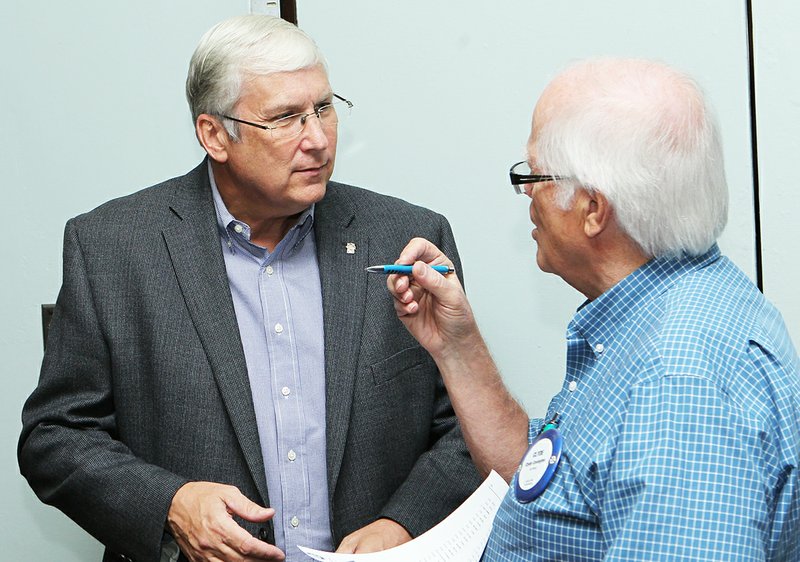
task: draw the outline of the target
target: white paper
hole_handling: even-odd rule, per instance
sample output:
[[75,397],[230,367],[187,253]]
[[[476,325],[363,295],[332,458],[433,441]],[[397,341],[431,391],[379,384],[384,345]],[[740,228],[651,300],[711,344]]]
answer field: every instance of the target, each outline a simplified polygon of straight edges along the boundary
[[342,554],[321,551],[301,546],[297,546],[312,559],[322,562],[443,562],[478,562],[487,543],[495,515],[508,489],[508,485],[498,473],[492,471],[480,487],[460,506],[439,524],[410,542],[381,552],[365,554]]

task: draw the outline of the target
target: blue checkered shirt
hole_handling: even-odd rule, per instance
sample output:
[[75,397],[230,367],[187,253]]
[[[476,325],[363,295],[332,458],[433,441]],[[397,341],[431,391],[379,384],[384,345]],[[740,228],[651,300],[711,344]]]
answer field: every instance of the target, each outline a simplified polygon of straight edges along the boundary
[[[800,362],[779,313],[715,246],[705,256],[652,260],[598,298],[581,306],[569,326],[566,376],[562,391],[552,399],[546,419],[558,413],[565,447],[557,470],[545,492],[529,504],[518,503],[511,487],[498,512],[483,561],[581,560],[800,561],[800,485],[797,468],[800,451]],[[531,420],[529,438],[534,439],[544,419]]]

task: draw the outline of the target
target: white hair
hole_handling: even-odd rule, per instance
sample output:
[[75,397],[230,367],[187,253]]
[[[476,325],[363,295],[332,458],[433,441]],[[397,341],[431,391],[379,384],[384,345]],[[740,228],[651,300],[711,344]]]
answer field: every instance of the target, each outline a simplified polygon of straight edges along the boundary
[[716,121],[698,86],[690,77],[661,63],[636,59],[597,59],[578,63],[557,76],[543,94],[542,122],[535,140],[536,164],[548,173],[574,178],[574,181],[560,181],[557,201],[566,209],[577,187],[600,192],[609,200],[621,229],[637,243],[648,256],[687,254],[698,255],[708,250],[720,235],[727,221],[728,198],[721,143]]
[[[186,84],[186,95],[194,122],[202,113],[220,116],[230,114],[239,100],[243,81],[249,76],[258,76],[281,72],[290,72],[320,65],[327,72],[327,66],[321,51],[309,36],[294,25],[280,18],[266,15],[242,15],[225,20],[216,25],[203,36],[191,59]],[[238,138],[238,127],[235,122],[225,119],[225,126],[234,139]]]

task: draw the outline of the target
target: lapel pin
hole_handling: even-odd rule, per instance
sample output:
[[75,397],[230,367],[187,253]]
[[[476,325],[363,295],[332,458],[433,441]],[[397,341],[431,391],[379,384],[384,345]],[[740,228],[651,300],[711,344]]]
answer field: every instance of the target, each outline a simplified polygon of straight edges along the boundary
[[348,242],[345,246],[347,255],[348,254],[355,254],[356,250],[356,244],[352,242]]

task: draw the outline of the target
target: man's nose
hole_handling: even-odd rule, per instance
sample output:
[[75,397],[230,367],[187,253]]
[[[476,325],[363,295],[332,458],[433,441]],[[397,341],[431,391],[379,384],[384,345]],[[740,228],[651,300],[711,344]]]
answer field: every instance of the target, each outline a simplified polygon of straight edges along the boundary
[[302,142],[304,149],[323,149],[327,147],[329,140],[324,126],[320,118],[311,113],[306,119],[302,133],[303,138]]

